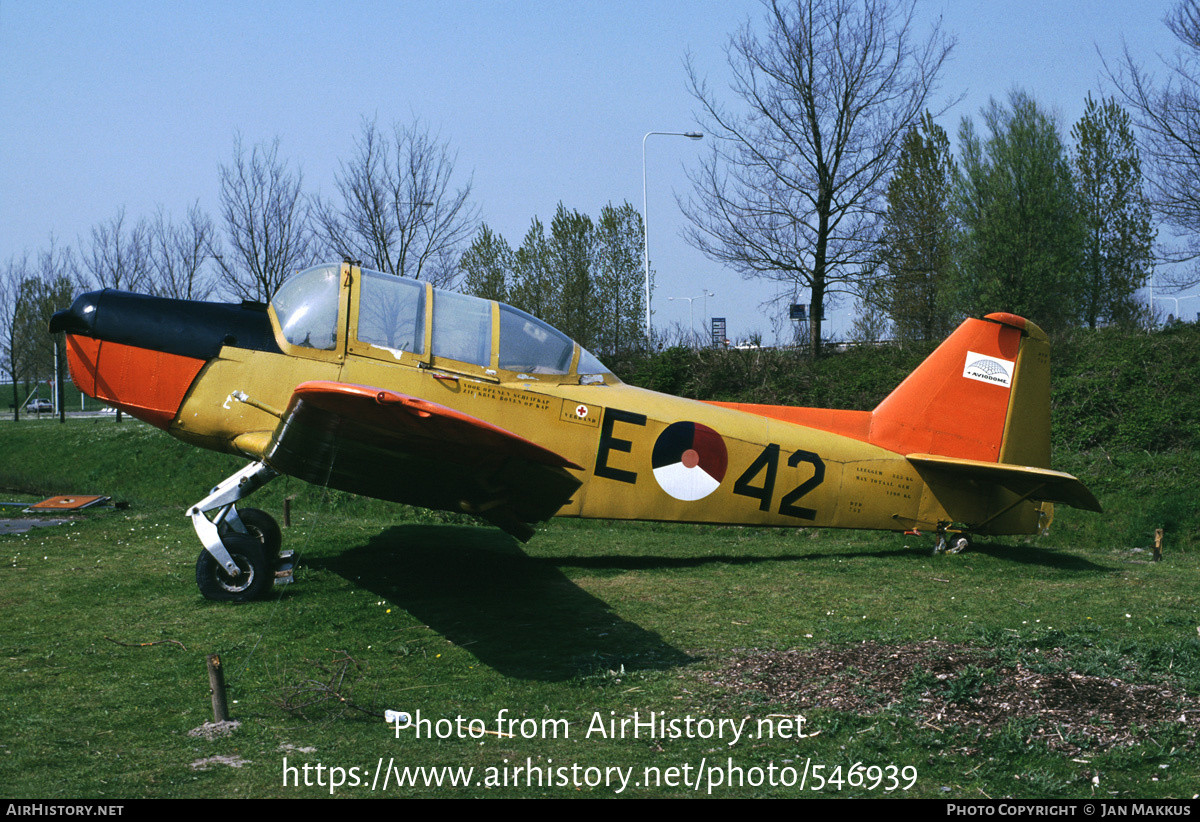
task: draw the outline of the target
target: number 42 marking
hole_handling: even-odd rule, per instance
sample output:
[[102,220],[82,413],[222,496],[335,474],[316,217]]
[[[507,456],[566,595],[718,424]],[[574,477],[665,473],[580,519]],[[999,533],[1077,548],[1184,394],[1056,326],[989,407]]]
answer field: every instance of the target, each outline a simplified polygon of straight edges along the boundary
[[[781,447],[777,444],[769,444],[750,465],[734,484],[733,493],[759,500],[760,511],[769,511],[773,497]],[[787,462],[790,467],[796,467],[802,463],[813,465],[814,472],[812,476],[783,496],[779,505],[778,514],[810,520],[816,519],[816,510],[794,504],[822,483],[825,475],[825,465],[817,453],[798,449],[789,456]],[[754,484],[760,475],[765,473],[761,485]]]

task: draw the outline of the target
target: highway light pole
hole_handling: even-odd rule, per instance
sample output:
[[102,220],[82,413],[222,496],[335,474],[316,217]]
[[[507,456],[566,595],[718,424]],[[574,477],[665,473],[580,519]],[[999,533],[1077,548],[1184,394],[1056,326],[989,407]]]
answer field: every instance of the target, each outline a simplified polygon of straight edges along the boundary
[[1174,302],[1175,308],[1172,315],[1176,321],[1181,321],[1181,318],[1179,306],[1180,302],[1190,299],[1196,299],[1200,298],[1200,295],[1189,295],[1182,297],[1178,297],[1162,296],[1155,298],[1161,301],[1170,300]]
[[642,151],[643,167],[643,210],[645,289],[646,313],[646,337],[648,345],[652,341],[651,296],[648,243],[648,210],[646,160],[646,141],[651,135],[680,136],[695,140],[701,139],[704,135],[699,132],[647,132],[643,139]]
[[693,347],[695,347],[696,336],[694,329],[694,299],[705,299],[705,314],[706,312],[706,302],[708,297],[716,295],[705,289],[704,294],[693,297],[668,297],[669,301],[680,300],[687,300],[689,303],[690,316],[689,323],[689,334]]

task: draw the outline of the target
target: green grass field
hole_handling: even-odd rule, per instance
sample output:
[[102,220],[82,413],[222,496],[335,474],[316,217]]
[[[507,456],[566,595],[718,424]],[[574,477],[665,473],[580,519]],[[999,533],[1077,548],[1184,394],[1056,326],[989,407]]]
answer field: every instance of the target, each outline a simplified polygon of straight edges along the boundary
[[[204,601],[193,583],[199,544],[182,510],[239,466],[235,460],[189,448],[138,422],[29,420],[0,429],[0,479],[5,501],[33,501],[51,493],[104,493],[130,506],[87,514],[65,525],[0,536],[0,782],[11,796],[27,798],[485,796],[797,796],[1190,798],[1200,790],[1200,570],[1194,485],[1200,461],[1191,453],[1100,452],[1058,455],[1055,467],[1079,474],[1106,506],[1104,516],[1061,509],[1048,538],[985,541],[963,556],[930,556],[931,539],[872,533],[553,521],[526,545],[459,517],[417,512],[280,479],[252,499],[280,519],[283,498],[293,497],[293,523],[284,540],[303,557],[296,583],[260,603],[232,606]],[[190,733],[212,718],[204,658],[220,653],[238,729],[213,739]],[[422,724],[396,731],[381,718],[386,709],[407,711]],[[1166,528],[1164,562],[1149,561],[1155,527]]]

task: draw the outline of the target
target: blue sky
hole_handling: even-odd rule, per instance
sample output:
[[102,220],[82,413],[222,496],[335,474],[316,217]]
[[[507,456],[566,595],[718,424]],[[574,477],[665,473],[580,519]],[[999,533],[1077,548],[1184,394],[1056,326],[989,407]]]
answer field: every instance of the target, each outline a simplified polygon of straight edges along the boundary
[[[73,244],[124,206],[129,218],[151,216],[159,206],[180,220],[194,200],[217,217],[219,164],[230,160],[236,132],[247,145],[279,137],[281,154],[302,171],[308,192],[331,194],[339,160],[349,159],[364,116],[382,123],[423,121],[456,151],[460,178],[473,177],[475,199],[487,224],[517,246],[535,215],[548,223],[559,203],[595,216],[607,202],[642,204],[642,137],[648,131],[688,131],[697,127],[681,61],[687,52],[716,89],[725,88],[725,43],[742,22],[762,16],[754,0],[603,2],[230,2],[0,0],[0,260],[58,242]],[[1086,93],[1103,93],[1101,56],[1117,58],[1124,37],[1134,55],[1148,63],[1175,47],[1161,20],[1172,4],[1166,0],[1006,0],[924,0],[918,14],[958,39],[943,75],[942,100],[966,96],[938,120],[953,135],[962,117],[1021,87],[1058,115],[1064,139],[1081,114]],[[773,285],[745,281],[689,248],[678,236],[684,222],[673,198],[690,190],[685,172],[705,149],[703,141],[651,136],[647,146],[650,247],[657,278],[655,324],[688,323],[688,302],[666,300],[714,292],[707,313],[727,316],[730,337],[773,336],[773,323],[759,304],[775,296]],[[853,311],[848,304],[834,313],[833,331],[841,335]],[[704,303],[696,301],[696,325],[700,327]]]

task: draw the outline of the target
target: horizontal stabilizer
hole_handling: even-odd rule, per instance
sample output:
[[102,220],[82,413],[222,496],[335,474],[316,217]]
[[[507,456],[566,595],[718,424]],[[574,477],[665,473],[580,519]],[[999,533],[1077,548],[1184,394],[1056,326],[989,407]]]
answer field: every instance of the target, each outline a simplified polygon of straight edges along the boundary
[[1020,496],[1037,501],[1066,504],[1076,508],[1097,512],[1102,512],[1100,503],[1081,481],[1067,473],[1041,468],[947,457],[928,454],[910,454],[905,457],[921,472],[931,470],[962,479],[991,483],[1004,488]]

